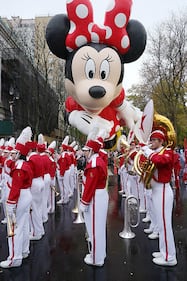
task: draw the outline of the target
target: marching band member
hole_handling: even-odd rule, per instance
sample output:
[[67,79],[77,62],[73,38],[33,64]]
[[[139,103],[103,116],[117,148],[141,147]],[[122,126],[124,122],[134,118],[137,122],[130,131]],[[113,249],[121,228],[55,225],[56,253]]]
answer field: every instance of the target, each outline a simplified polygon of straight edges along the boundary
[[15,146],[15,139],[16,138],[12,137],[5,143],[5,148],[4,148],[2,156],[3,156],[2,162],[3,166],[2,173],[2,178],[1,182],[2,190],[2,201],[5,217],[1,222],[1,223],[6,224],[7,221],[6,218],[5,203],[8,197],[12,180],[11,175],[10,177],[11,165],[12,161],[10,155],[11,152]]
[[42,219],[44,223],[48,221],[48,208],[47,203],[48,205],[48,200],[50,192],[50,184],[51,180],[50,173],[50,166],[51,162],[47,153],[46,152],[46,144],[44,143],[44,139],[42,134],[39,134],[38,137],[38,143],[36,149],[36,150],[40,156],[43,164],[44,173],[43,175],[44,183],[44,187],[45,187],[42,192]]
[[127,193],[127,179],[128,177],[126,164],[125,160],[129,150],[129,146],[130,147],[127,141],[126,142],[126,137],[125,135],[121,135],[118,140],[117,143],[117,149],[120,154],[117,157],[119,163],[118,166],[118,174],[120,178],[120,187],[119,194],[123,194],[125,196]]
[[167,139],[166,135],[163,131],[159,130],[154,130],[151,134],[150,139],[151,147],[145,146],[141,148],[145,156],[152,161],[155,166],[155,169],[151,180],[152,194],[152,198],[156,216],[158,226],[159,236],[159,252],[153,252],[153,262],[158,265],[173,266],[177,264],[175,244],[174,239],[172,227],[172,215],[173,201],[174,197],[172,189],[170,183],[172,172],[173,167],[174,153],[172,149],[164,147],[164,143]]
[[128,176],[127,183],[127,195],[134,195],[138,200],[139,198],[138,182],[137,175],[133,169],[134,165],[134,158],[137,153],[136,145],[135,141],[133,141],[130,143],[130,147],[126,158],[126,164]]
[[9,255],[7,260],[1,262],[0,266],[4,268],[19,267],[22,263],[22,259],[27,257],[29,254],[29,215],[31,203],[32,198],[30,190],[32,179],[32,172],[29,165],[25,160],[29,149],[25,143],[30,139],[32,132],[29,126],[22,131],[21,135],[17,139],[15,148],[12,152],[11,155],[14,165],[12,165],[10,174],[12,178],[9,195],[6,203],[7,217],[7,226],[11,227],[12,234],[8,233],[9,238],[8,236]]
[[61,199],[56,203],[59,204],[65,204],[69,202],[69,193],[71,189],[70,184],[70,174],[71,158],[68,152],[68,145],[64,144],[62,144],[61,149],[61,154],[59,160],[58,158],[58,163],[60,172],[59,181],[59,186],[61,197]]
[[73,141],[69,146],[68,151],[70,158],[71,163],[70,168],[70,187],[69,196],[70,198],[73,194],[75,188],[76,190],[76,180],[77,170],[76,166],[77,166],[75,154],[76,154],[76,150],[78,147],[75,141]]
[[[146,200],[145,191],[145,187],[140,175],[137,174],[137,182],[138,186],[139,202],[139,212],[142,213],[146,213]],[[136,146],[137,152],[140,150],[140,145],[138,145]]]
[[181,167],[180,160],[180,156],[176,150],[174,152],[174,165],[173,169],[174,181],[174,185],[176,189],[179,189],[180,187],[180,182],[179,178]]
[[54,213],[55,211],[55,193],[56,179],[55,174],[56,176],[56,171],[57,165],[55,159],[55,153],[56,141],[52,141],[50,145],[49,145],[47,150],[45,151],[48,153],[50,162],[50,167],[49,171],[50,175],[50,190],[48,200],[48,213]]
[[103,266],[106,255],[106,223],[108,204],[108,193],[106,188],[107,178],[107,164],[99,154],[101,143],[97,141],[93,140],[88,140],[83,150],[87,159],[87,164],[84,173],[83,189],[81,201],[80,206],[80,210],[84,213],[84,217],[89,240],[91,244],[91,248],[90,253],[85,256],[84,261],[86,264],[98,266]]
[[33,178],[31,187],[32,201],[30,215],[30,240],[40,240],[45,233],[43,225],[42,212],[42,203],[41,205],[42,199],[43,191],[45,187],[43,178],[44,172],[43,162],[40,155],[36,152],[36,148],[37,144],[36,142],[29,142],[30,150],[27,157],[27,160],[30,166],[33,173]]
[[4,146],[4,142],[5,142],[4,138],[1,138],[0,141],[0,182],[1,184],[2,176],[3,163],[4,161],[3,162],[3,157],[2,154],[3,156],[3,151],[5,147]]

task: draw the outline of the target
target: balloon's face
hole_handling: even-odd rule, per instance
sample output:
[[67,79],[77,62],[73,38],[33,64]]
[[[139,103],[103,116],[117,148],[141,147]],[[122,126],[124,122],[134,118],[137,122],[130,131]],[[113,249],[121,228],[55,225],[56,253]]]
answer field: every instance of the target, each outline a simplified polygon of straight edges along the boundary
[[65,82],[65,86],[68,93],[70,95],[88,112],[91,113],[98,114],[107,106],[119,95],[122,88],[122,83],[119,83],[119,79],[121,74],[122,68],[121,62],[118,54],[113,48],[107,47],[98,51],[94,47],[90,46],[84,46],[78,49],[73,58],[71,66],[73,82],[66,78]]

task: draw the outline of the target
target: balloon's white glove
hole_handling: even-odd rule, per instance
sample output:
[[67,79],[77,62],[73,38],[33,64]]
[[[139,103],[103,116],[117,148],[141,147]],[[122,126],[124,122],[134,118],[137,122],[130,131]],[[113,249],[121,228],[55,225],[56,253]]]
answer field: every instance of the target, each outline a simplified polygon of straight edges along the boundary
[[81,212],[87,212],[89,207],[89,205],[86,205],[81,202],[80,203],[79,208]]
[[6,208],[7,214],[12,222],[15,223],[16,223],[16,204],[14,204],[6,203]]
[[109,134],[113,126],[113,121],[109,121],[97,115],[90,114],[85,111],[81,111],[75,110],[71,112],[69,116],[69,122],[72,126],[76,127],[79,131],[86,135],[88,135],[92,132],[97,130],[104,129],[106,132],[106,137],[109,137]]
[[145,157],[149,158],[149,157],[154,151],[147,146],[143,146],[142,148],[141,146],[141,149]]
[[117,107],[116,109],[118,113],[119,118],[125,121],[126,124],[129,129],[133,128],[134,124],[140,119],[141,119],[142,113],[139,109],[135,107],[129,102],[125,100],[124,100],[121,106]]

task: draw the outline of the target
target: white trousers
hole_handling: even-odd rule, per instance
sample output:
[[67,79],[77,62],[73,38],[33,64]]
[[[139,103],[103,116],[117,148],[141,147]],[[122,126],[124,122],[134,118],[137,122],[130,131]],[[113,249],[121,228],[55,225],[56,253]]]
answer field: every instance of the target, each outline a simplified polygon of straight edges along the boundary
[[121,187],[123,191],[125,194],[129,194],[130,192],[130,190],[128,190],[127,185],[128,178],[129,176],[125,167],[121,167],[120,177],[121,183]]
[[20,196],[17,204],[16,215],[16,226],[14,229],[14,236],[8,238],[9,251],[9,255],[8,259],[11,261],[19,259],[23,260],[22,259],[22,253],[29,253],[29,247],[30,243],[29,236],[29,216],[32,197],[30,190],[30,188],[26,189],[21,189]]
[[43,222],[46,222],[48,219],[48,207],[47,207],[50,190],[50,188],[51,178],[49,173],[44,175],[44,182],[45,188],[43,189],[42,196],[42,216]]
[[53,189],[51,188],[54,187],[56,188],[56,178],[54,177],[55,178],[51,178],[50,185],[50,187],[48,199],[48,203],[47,208],[48,206],[48,213],[54,213],[55,211],[55,197],[56,195]]
[[42,194],[44,187],[44,181],[42,177],[37,177],[39,178],[34,178],[32,181],[31,191],[32,197],[31,209],[30,216],[30,231],[32,236],[37,236],[44,235],[44,230],[42,216]]
[[72,164],[70,167],[70,190],[69,194],[72,195],[74,191],[75,187],[76,189],[75,182],[75,165]]
[[71,192],[71,188],[70,175],[70,169],[69,169],[65,171],[64,176],[62,176],[59,174],[57,174],[58,183],[60,192],[61,198],[63,202],[63,203],[67,203],[69,200],[69,196]]
[[155,209],[158,227],[159,235],[159,249],[163,256],[166,261],[169,261],[175,258],[176,258],[176,252],[174,239],[172,227],[172,217],[173,201],[174,197],[172,189],[169,183],[164,184],[162,183],[158,183],[153,180],[151,181],[152,191],[152,196],[153,204]]
[[104,189],[96,189],[95,195],[91,201],[87,212],[84,212],[84,215],[85,223],[89,238],[89,240],[91,243],[91,255],[93,259],[93,263],[95,264],[104,263],[104,260],[106,256],[106,224],[108,205],[108,201],[109,199],[107,190],[106,188]]
[[138,180],[138,184],[139,196],[139,202],[140,206],[139,209],[142,210],[146,210],[146,205],[145,192],[144,183],[140,180],[140,176],[137,176]]

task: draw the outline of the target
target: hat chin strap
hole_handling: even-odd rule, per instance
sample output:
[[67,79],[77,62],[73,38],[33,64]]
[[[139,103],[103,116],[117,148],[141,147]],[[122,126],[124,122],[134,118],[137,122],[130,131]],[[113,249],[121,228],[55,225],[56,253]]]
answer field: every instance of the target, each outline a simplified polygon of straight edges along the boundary
[[14,161],[17,161],[19,159],[20,155],[21,155],[19,151],[17,151],[15,157],[13,159],[11,155],[11,159]]
[[88,161],[94,153],[93,149],[90,149],[88,155]]

